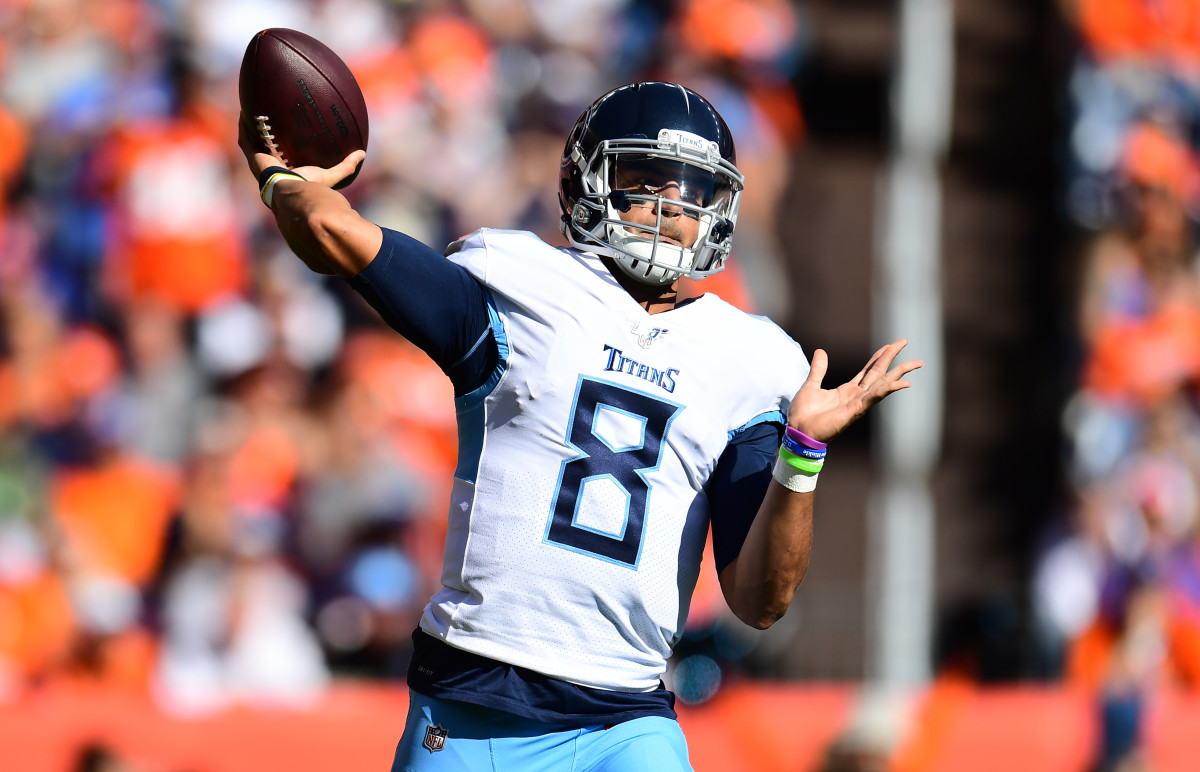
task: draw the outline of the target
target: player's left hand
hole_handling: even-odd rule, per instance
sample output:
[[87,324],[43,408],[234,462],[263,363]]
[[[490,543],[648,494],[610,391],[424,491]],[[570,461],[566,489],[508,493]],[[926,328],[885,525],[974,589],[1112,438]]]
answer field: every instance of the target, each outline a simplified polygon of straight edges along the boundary
[[892,393],[907,388],[912,384],[904,377],[924,364],[919,360],[910,360],[892,368],[893,360],[908,343],[907,339],[900,339],[879,349],[854,378],[834,389],[824,389],[821,384],[828,368],[828,358],[825,351],[819,349],[814,352],[808,377],[794,398],[789,408],[788,423],[818,441],[826,441],[835,436],[859,418],[871,407]]

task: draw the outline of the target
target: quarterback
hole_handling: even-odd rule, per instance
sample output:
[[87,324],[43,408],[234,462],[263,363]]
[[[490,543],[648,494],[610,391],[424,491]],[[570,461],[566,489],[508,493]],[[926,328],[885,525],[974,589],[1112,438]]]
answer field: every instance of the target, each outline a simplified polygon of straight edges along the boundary
[[828,362],[820,349],[811,358],[769,319],[746,314],[710,294],[679,302],[678,279],[720,272],[729,257],[743,185],[728,127],[707,99],[675,83],[645,82],[616,88],[587,107],[568,136],[560,167],[562,230],[572,248],[552,247],[528,232],[482,229],[452,244],[443,253],[361,218],[332,186],[356,169],[361,150],[334,167],[287,169],[273,156],[258,152],[244,128],[241,144],[286,243],[313,271],[345,277],[395,330],[428,353],[455,385],[459,440],[441,582],[418,623],[409,673],[410,710],[392,770],[690,770],[686,746],[663,675],[684,623],[710,527],[721,588],[729,607],[746,624],[765,629],[785,613],[807,568],[811,544],[814,491],[829,440],[885,396],[910,385],[904,376],[921,365],[916,360],[893,366],[904,339],[880,348],[853,380],[833,390],[821,386]]

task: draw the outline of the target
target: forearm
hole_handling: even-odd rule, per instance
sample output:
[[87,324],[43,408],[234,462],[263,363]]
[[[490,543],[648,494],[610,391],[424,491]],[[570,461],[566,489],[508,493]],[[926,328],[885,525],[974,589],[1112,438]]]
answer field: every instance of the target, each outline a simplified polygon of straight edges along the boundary
[[812,540],[815,477],[824,464],[826,443],[886,396],[911,386],[904,376],[923,365],[918,359],[892,367],[895,358],[908,342],[903,338],[880,348],[853,379],[830,391],[820,386],[829,362],[824,350],[816,350],[809,374],[788,408],[788,424],[770,482],[736,558],[720,571],[721,588],[731,609],[740,619],[757,628],[767,628],[785,613],[807,571]]
[[377,253],[382,242],[382,233],[379,227],[360,217],[341,194],[320,184],[294,179],[283,179],[276,184],[272,201],[272,209],[281,234],[292,251],[312,270],[318,273],[345,277],[355,275],[368,265]]
[[720,580],[726,600],[731,610],[746,624],[764,630],[784,615],[808,569],[813,533],[813,493],[798,493],[790,491],[776,482],[771,482],[737,558],[720,573]]

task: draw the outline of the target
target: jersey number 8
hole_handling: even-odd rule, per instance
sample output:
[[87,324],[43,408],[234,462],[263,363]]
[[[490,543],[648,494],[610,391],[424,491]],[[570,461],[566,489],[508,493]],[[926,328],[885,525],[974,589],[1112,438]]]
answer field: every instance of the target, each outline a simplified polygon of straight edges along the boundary
[[[577,389],[571,423],[565,440],[579,455],[563,462],[545,539],[548,543],[611,562],[637,569],[651,490],[645,476],[660,466],[666,433],[681,406],[608,382],[581,376]],[[620,530],[592,527],[580,521],[581,510],[589,496],[589,487],[616,485],[625,503],[623,523]],[[606,524],[615,521],[604,517]]]

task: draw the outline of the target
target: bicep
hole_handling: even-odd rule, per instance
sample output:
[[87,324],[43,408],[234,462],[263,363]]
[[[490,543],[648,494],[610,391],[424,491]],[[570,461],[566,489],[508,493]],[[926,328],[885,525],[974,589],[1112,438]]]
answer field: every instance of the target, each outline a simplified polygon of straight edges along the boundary
[[362,271],[347,280],[391,327],[427,354],[453,381],[456,395],[466,393],[482,384],[496,364],[497,355],[485,290],[468,271],[430,247],[402,233],[384,229],[382,244],[377,255]]
[[721,456],[706,487],[706,493],[709,499],[715,561],[718,573],[724,570],[739,554],[771,481],[771,472],[782,435],[782,424],[765,422],[750,426],[735,435]]

